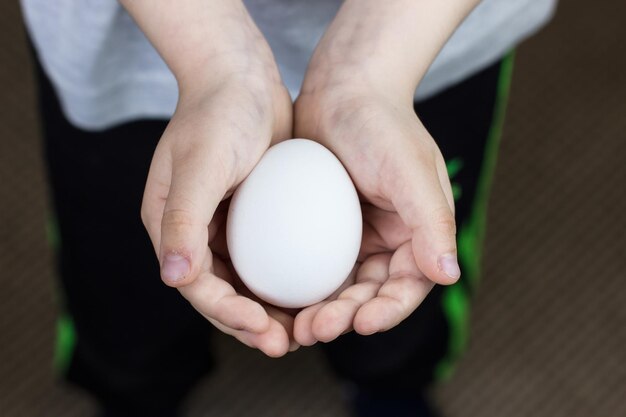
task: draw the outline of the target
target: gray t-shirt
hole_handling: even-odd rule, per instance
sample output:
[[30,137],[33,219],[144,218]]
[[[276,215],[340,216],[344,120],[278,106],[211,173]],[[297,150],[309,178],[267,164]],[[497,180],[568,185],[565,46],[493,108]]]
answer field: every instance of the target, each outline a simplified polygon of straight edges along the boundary
[[[120,4],[114,0],[21,0],[25,21],[41,63],[56,89],[66,116],[77,127],[90,130],[103,129],[122,122],[142,118],[169,118],[174,111],[178,95],[176,81],[164,62]],[[463,79],[496,61],[523,39],[535,32],[550,19],[555,9],[557,0],[483,0],[457,30],[437,57],[416,92],[416,100],[424,99]],[[341,4],[342,0],[246,0],[246,6],[271,45],[285,83],[294,99],[298,94],[306,66],[314,48]]]

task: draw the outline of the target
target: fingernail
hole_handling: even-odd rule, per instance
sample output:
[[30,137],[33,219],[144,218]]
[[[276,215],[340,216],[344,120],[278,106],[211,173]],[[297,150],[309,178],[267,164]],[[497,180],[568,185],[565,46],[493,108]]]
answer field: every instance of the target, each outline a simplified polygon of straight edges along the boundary
[[176,254],[169,254],[165,256],[165,258],[161,270],[161,275],[164,280],[171,282],[176,282],[182,280],[189,273],[190,267],[188,260],[184,257],[180,255]]
[[300,344],[295,341],[291,341],[289,347],[289,352],[293,352],[299,349],[300,345]]
[[449,277],[454,279],[458,279],[460,277],[461,273],[458,263],[456,255],[452,254],[447,254],[439,256],[438,264],[440,269]]

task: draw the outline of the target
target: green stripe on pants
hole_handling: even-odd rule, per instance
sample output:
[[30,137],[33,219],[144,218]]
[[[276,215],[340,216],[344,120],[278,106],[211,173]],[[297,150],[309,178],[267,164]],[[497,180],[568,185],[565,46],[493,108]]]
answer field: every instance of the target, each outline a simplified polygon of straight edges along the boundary
[[[60,374],[64,374],[68,368],[72,358],[76,341],[76,334],[73,321],[71,317],[67,312],[63,312],[64,306],[63,298],[61,289],[59,288],[57,294],[57,304],[63,310],[57,319],[56,332],[56,337],[53,360],[53,367],[56,372]],[[48,243],[58,258],[61,247],[61,239],[57,221],[55,217],[51,216],[48,220],[46,226],[46,233]]]
[[[473,203],[472,211],[468,220],[460,227],[457,240],[459,261],[463,271],[463,278],[468,285],[459,282],[454,285],[445,288],[442,299],[443,307],[449,327],[448,351],[446,355],[438,365],[435,371],[435,376],[438,381],[446,380],[452,375],[456,361],[465,349],[468,341],[469,315],[469,289],[474,289],[478,282],[481,272],[481,264],[487,217],[487,206],[490,189],[492,184],[509,95],[514,59],[514,51],[504,57],[501,64],[496,99],[491,127],[488,136],[484,153],[482,166]],[[449,161],[448,166],[449,175],[453,173],[453,161]]]

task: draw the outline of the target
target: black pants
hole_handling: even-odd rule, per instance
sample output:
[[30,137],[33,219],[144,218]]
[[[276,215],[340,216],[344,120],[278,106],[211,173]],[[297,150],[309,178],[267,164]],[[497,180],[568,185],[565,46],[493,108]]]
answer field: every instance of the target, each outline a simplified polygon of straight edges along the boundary
[[[61,357],[66,377],[89,391],[107,407],[141,415],[157,416],[176,408],[196,381],[211,369],[210,339],[213,329],[175,290],[165,286],[159,278],[159,265],[139,216],[142,194],[152,154],[168,121],[133,121],[101,132],[84,131],[71,125],[63,115],[54,89],[39,66],[37,74],[45,151],[60,243],[58,247],[59,270],[64,318]],[[447,311],[445,306],[446,288],[436,287],[422,305],[400,325],[385,333],[365,337],[350,333],[322,347],[334,369],[340,377],[383,395],[412,395],[432,381],[438,365],[459,344],[452,328],[459,325],[450,322],[458,308]],[[439,145],[449,165],[457,197],[457,223],[460,231],[475,213],[479,177],[490,174],[483,167],[485,151],[496,114],[499,81],[503,72],[499,62],[460,84],[416,106],[416,111]],[[456,294],[468,294],[466,269],[462,261],[463,278],[456,286]],[[451,302],[459,302],[457,295]]]

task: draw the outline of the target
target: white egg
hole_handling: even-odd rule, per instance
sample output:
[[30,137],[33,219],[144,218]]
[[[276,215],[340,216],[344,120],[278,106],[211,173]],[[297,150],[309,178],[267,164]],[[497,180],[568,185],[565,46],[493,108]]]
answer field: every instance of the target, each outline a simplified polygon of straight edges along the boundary
[[227,223],[227,243],[234,268],[246,286],[262,299],[277,306],[294,308],[307,306],[326,299],[345,281],[356,262],[362,237],[362,216],[357,193],[351,179],[341,163],[328,149],[313,141],[305,139],[293,139],[276,144],[268,150],[250,174],[234,193],[230,206]]

